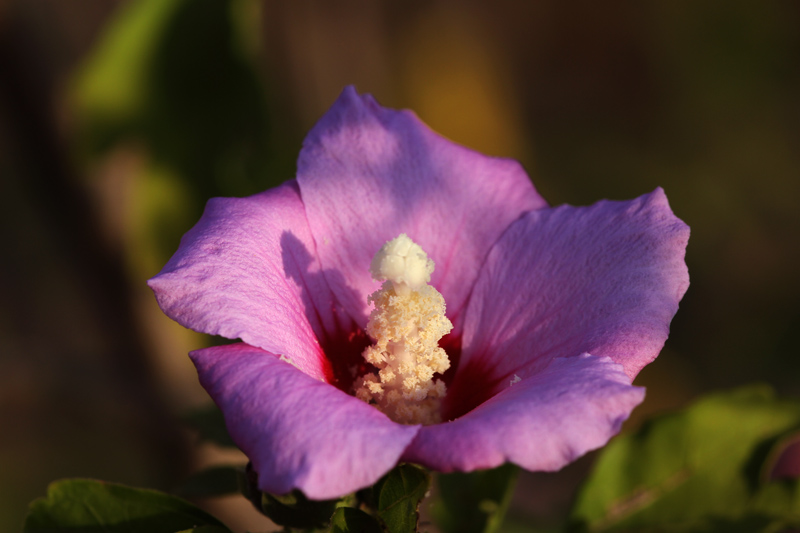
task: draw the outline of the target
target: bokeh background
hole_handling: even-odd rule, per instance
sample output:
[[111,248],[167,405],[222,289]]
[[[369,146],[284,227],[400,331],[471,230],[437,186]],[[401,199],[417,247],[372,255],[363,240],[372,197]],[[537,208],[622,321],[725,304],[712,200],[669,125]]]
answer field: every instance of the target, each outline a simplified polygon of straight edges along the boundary
[[[29,501],[44,494],[48,481],[65,476],[93,477],[168,490],[193,469],[214,460],[241,461],[197,443],[175,420],[188,409],[208,403],[185,353],[211,341],[181,328],[162,316],[144,282],[165,263],[210,196],[250,195],[292,177],[302,137],[348,83],[387,106],[411,108],[436,131],[485,153],[520,159],[539,190],[553,204],[588,204],[602,198],[628,199],[663,186],[675,213],[693,228],[687,257],[692,281],[663,354],[636,379],[648,388],[648,398],[629,423],[681,405],[708,390],[765,380],[785,395],[800,396],[797,334],[800,322],[800,3],[789,0],[610,2],[408,0],[404,1],[106,0],[0,0],[0,494],[0,530],[19,530]],[[511,517],[545,529],[561,519],[591,456],[560,473],[523,475]],[[224,518],[235,528],[267,529],[243,507],[230,502]]]

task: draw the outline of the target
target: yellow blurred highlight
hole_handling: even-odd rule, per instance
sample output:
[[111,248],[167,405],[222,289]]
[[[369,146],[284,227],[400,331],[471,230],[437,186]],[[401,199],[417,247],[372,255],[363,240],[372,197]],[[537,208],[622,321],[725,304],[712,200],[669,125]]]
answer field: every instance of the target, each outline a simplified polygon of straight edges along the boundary
[[520,158],[523,153],[523,127],[521,123],[519,103],[512,90],[513,83],[500,51],[491,47],[488,39],[481,38],[480,32],[485,30],[474,15],[464,6],[453,8],[440,6],[432,9],[428,16],[421,17],[399,46],[403,71],[402,79],[407,98],[407,106],[414,110],[433,130],[473,149],[491,155]]
[[192,216],[193,191],[187,188],[178,175],[167,168],[148,160],[146,165],[141,167],[135,180],[130,210],[129,233],[127,237],[130,243],[128,247],[129,254],[128,261],[135,279],[147,279],[158,272],[177,248],[177,243],[166,250],[159,246],[164,240],[159,238],[163,234],[185,233],[196,221]]
[[136,178],[130,208],[126,252],[126,257],[131,279],[143,280],[136,288],[136,310],[150,337],[149,341],[156,353],[151,354],[150,360],[162,389],[177,409],[208,403],[208,397],[199,385],[194,367],[187,355],[189,351],[207,346],[207,341],[204,336],[184,328],[164,315],[158,307],[151,291],[143,281],[158,273],[169,258],[161,247],[155,246],[162,226],[168,226],[167,234],[174,234],[174,227],[190,227],[196,221],[190,220],[192,191],[187,190],[183,182],[167,168],[161,167],[151,163],[140,168]]
[[121,144],[100,161],[91,180],[86,180],[102,220],[102,228],[109,245],[123,254],[131,283],[131,295],[135,310],[152,352],[148,354],[148,361],[161,390],[172,408],[179,412],[189,407],[208,403],[208,397],[198,383],[195,370],[187,354],[194,349],[201,348],[207,344],[206,337],[180,326],[162,313],[145,281],[157,273],[169,258],[160,248],[152,245],[158,240],[159,224],[185,226],[194,222],[188,220],[191,210],[189,199],[192,195],[169,169],[156,166],[149,162],[146,152],[137,144]]

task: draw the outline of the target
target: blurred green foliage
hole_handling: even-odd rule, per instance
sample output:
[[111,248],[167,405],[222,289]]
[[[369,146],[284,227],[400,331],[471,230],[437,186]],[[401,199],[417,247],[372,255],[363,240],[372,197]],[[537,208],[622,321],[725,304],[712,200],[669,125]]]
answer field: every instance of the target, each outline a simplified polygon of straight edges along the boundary
[[209,193],[240,194],[257,186],[262,186],[268,127],[263,87],[254,70],[253,51],[244,46],[248,18],[235,16],[235,9],[256,8],[255,4],[238,0],[166,0],[130,2],[114,20],[94,53],[79,74],[75,86],[75,105],[85,146],[95,158],[118,143],[134,139],[146,145],[149,154],[157,165],[167,166],[182,175],[182,179],[191,183],[188,192],[207,198]]
[[198,219],[206,199],[217,196],[241,196],[255,193],[292,176],[289,169],[276,176],[275,150],[283,144],[270,137],[270,117],[263,80],[255,65],[259,5],[246,0],[143,0],[128,3],[110,25],[103,38],[76,78],[73,90],[73,104],[78,120],[78,147],[85,158],[99,158],[125,144],[143,149],[145,161],[137,178],[139,194],[132,199],[140,205],[134,211],[143,232],[136,241],[141,252],[157,249],[157,262],[163,263],[175,250],[180,236]]
[[498,468],[467,473],[457,472],[437,475],[439,494],[432,510],[432,515],[437,525],[443,533],[493,533],[502,531],[503,520],[516,484],[519,468],[512,464],[506,464]]
[[646,531],[661,532],[761,532],[778,531],[790,526],[800,527],[800,480],[770,480],[770,450],[786,435],[800,429],[800,401],[778,400],[770,388],[762,386],[709,395],[682,412],[648,421],[635,433],[617,438],[603,450],[573,509],[573,531],[614,532]]

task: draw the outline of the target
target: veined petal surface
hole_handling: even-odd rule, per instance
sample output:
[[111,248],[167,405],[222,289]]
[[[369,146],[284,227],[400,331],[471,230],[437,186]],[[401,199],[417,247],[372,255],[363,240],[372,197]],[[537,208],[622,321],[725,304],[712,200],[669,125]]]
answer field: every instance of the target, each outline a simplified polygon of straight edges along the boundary
[[194,330],[244,341],[273,353],[286,355],[307,374],[318,379],[331,379],[332,371],[319,342],[327,334],[345,326],[349,319],[339,308],[321,272],[296,182],[289,182],[279,187],[247,198],[215,198],[209,201],[201,219],[182,239],[179,249],[158,275],[148,281],[162,309],[169,317]]
[[355,291],[341,290],[338,283],[329,283],[337,297],[361,326],[365,325],[367,312],[366,297],[379,286],[370,277],[368,267],[373,256],[384,243],[404,232],[423,249],[437,265],[430,283],[444,295],[455,333],[460,332],[462,312],[480,268],[490,248],[506,228],[525,211],[545,207],[546,203],[536,192],[519,163],[506,159],[488,157],[458,145],[434,133],[411,112],[381,108],[369,95],[359,95],[349,86],[307,136],[298,163],[298,180],[322,266],[327,274],[339,271]]
[[326,499],[335,498],[373,484],[396,464],[405,449],[417,433],[419,427],[396,424],[376,409],[328,384],[314,379],[269,352],[242,343],[204,349],[192,352],[191,357],[197,368],[201,383],[224,413],[227,427],[232,438],[253,463],[261,490],[275,494],[284,494],[296,488],[312,499]]
[[403,458],[444,472],[493,468],[509,461],[531,471],[555,471],[589,451],[603,445],[617,433],[633,408],[644,399],[644,389],[632,386],[622,367],[607,358],[583,354],[575,357],[552,359],[547,366],[531,376],[505,382],[500,392],[476,408],[456,420],[422,428]]
[[501,390],[505,381],[515,374],[522,376],[530,375],[547,366],[553,358],[574,356],[584,353],[608,357],[622,365],[631,380],[657,356],[667,338],[670,322],[689,283],[684,257],[689,228],[672,214],[663,191],[658,190],[631,201],[602,201],[588,207],[563,206],[530,212],[511,226],[493,248],[477,281],[467,313],[460,364],[448,393],[446,408],[449,418],[459,416]]

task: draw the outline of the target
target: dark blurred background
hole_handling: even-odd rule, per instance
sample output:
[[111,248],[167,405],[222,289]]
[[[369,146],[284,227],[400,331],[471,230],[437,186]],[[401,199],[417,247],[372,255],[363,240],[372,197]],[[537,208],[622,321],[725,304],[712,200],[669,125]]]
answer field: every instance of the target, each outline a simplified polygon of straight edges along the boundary
[[[185,354],[208,341],[162,317],[145,282],[162,267],[209,197],[252,194],[292,177],[302,137],[348,83],[387,106],[411,108],[436,131],[485,153],[521,159],[538,189],[553,204],[588,204],[602,198],[630,199],[662,185],[676,214],[693,228],[687,257],[692,281],[663,354],[636,381],[648,387],[648,398],[629,423],[681,405],[707,390],[765,380],[785,395],[800,396],[796,334],[800,329],[800,77],[800,3],[792,1],[523,2],[418,1],[90,0],[0,0],[0,510],[0,530],[19,530],[29,500],[44,494],[48,481],[65,476],[92,477],[169,490],[191,469],[220,457],[214,449],[197,448],[175,422],[176,415],[208,401]],[[561,473],[524,475],[512,514],[546,528],[562,514],[591,457]],[[234,527],[265,528],[251,517],[234,523],[239,508],[226,515]]]

